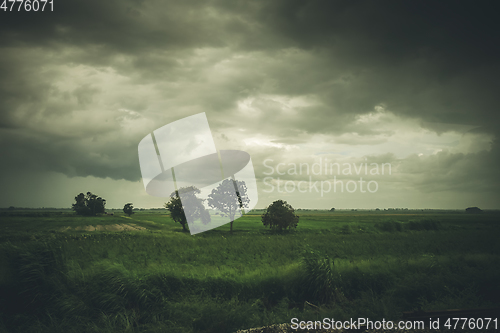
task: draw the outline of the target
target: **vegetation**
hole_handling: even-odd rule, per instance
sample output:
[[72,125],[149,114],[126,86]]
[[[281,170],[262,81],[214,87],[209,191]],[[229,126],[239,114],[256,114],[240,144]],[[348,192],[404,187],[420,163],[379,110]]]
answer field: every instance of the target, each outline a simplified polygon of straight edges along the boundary
[[169,202],[164,205],[170,212],[171,218],[182,225],[183,231],[187,232],[188,231],[187,227],[188,221],[192,221],[196,219],[201,219],[202,223],[207,224],[209,223],[211,219],[210,215],[203,205],[203,200],[196,197],[196,195],[200,193],[200,190],[193,186],[181,188],[171,194],[171,198]]
[[231,179],[225,179],[217,188],[212,190],[208,197],[208,205],[212,208],[216,209],[221,215],[229,218],[230,222],[230,233],[233,233],[233,224],[236,214],[241,214],[241,209],[247,208],[250,201],[247,194],[247,188],[245,182]]
[[273,231],[281,231],[289,229],[295,229],[297,226],[299,220],[299,216],[295,215],[293,207],[285,201],[277,200],[267,207],[266,212],[262,216],[262,221],[265,227],[269,226]]
[[[301,223],[293,234],[274,233],[262,227],[260,214],[247,214],[239,219],[238,227],[230,238],[222,227],[193,236],[184,233],[178,224],[162,210],[145,210],[125,219],[123,213],[107,216],[83,217],[64,211],[37,211],[37,215],[26,216],[24,211],[0,211],[0,259],[0,332],[234,332],[239,329],[289,322],[292,317],[314,320],[326,317],[346,320],[357,317],[398,320],[402,311],[486,307],[500,306],[500,251],[498,214],[469,215],[462,212],[390,214],[336,211],[306,211],[300,215]],[[130,222],[146,227],[147,231],[126,232],[86,231],[60,231],[66,226],[105,225]]]
[[132,203],[128,203],[124,205],[123,212],[129,216],[130,216],[135,213],[133,211],[134,208]]
[[466,209],[466,213],[477,214],[484,212],[479,208],[477,207],[470,207]]
[[187,225],[187,221],[182,204],[178,191],[174,191],[176,192],[171,194],[171,197],[169,202],[165,203],[165,208],[169,210],[170,211],[170,215],[173,220],[174,221],[181,224],[184,232],[188,232]]
[[98,214],[105,214],[105,208],[106,200],[90,192],[85,195],[81,193],[75,197],[76,203],[72,204],[72,208],[78,215],[89,216],[95,216]]

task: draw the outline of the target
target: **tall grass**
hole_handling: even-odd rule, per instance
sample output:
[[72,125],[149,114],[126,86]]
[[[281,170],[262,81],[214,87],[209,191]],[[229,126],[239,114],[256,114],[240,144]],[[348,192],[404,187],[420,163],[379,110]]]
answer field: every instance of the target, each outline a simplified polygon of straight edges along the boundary
[[[498,304],[500,272],[500,247],[497,240],[498,225],[482,223],[482,229],[470,228],[465,232],[444,221],[435,230],[433,224],[412,217],[402,222],[402,230],[382,230],[373,224],[366,226],[352,222],[341,222],[328,228],[315,228],[312,221],[309,229],[285,235],[257,231],[237,232],[233,235],[217,230],[194,236],[187,235],[167,226],[165,230],[133,233],[86,232],[62,233],[41,232],[28,237],[23,233],[0,245],[0,327],[9,332],[230,332],[249,327],[289,321],[291,317],[314,318],[320,316],[386,318],[397,318],[405,310],[490,306]],[[423,228],[410,228],[412,220]],[[341,232],[347,224],[351,233]],[[382,226],[388,221],[378,221]],[[249,224],[253,218],[246,217]]]
[[321,303],[321,304],[337,302],[341,302],[345,300],[345,298],[341,290],[341,276],[335,269],[334,260],[325,255],[313,250],[306,250],[302,259],[303,261],[303,277],[301,282],[300,280],[300,289],[302,289],[302,296],[308,298],[312,301]]

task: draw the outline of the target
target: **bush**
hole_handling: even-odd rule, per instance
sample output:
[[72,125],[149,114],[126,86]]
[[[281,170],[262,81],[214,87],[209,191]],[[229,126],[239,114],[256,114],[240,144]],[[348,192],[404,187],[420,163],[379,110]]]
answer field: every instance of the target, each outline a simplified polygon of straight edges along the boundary
[[295,229],[299,221],[299,216],[295,215],[293,207],[285,201],[277,200],[267,207],[266,212],[262,216],[262,221],[265,226],[269,226],[272,230],[276,231],[280,231],[288,229]]
[[480,208],[476,207],[470,207],[466,208],[465,212],[469,214],[479,214],[483,212]]

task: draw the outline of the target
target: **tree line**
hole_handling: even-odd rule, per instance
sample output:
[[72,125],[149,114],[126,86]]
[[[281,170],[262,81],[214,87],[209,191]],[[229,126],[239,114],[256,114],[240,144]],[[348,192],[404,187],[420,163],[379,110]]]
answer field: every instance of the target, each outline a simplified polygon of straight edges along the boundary
[[[208,205],[211,209],[215,210],[217,215],[230,219],[230,233],[233,233],[233,224],[236,214],[241,214],[241,211],[248,207],[250,200],[248,196],[246,184],[242,181],[230,179],[226,179],[216,188],[212,190],[207,199],[201,199],[196,196],[202,191],[193,186],[184,187],[177,190],[172,193],[169,200],[164,206],[169,210],[171,218],[182,226],[183,231],[188,231],[188,221],[200,220],[205,225],[211,222],[211,216],[209,211],[205,208],[204,201],[206,200]],[[261,217],[262,222],[264,226],[279,232],[296,228],[300,219],[295,213],[295,209],[285,201],[281,200],[277,200],[267,207]],[[79,215],[86,216],[95,216],[99,214],[105,214],[105,208],[106,200],[88,191],[85,196],[82,192],[74,198],[76,202],[72,205],[72,209]],[[123,212],[129,216],[134,215],[132,202],[124,205]]]

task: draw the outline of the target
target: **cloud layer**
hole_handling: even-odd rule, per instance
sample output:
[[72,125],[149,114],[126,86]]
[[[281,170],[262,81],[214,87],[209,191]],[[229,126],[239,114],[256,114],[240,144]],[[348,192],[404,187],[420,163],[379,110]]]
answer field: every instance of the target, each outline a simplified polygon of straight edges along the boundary
[[[500,181],[496,166],[500,163],[498,93],[500,47],[496,41],[499,30],[497,2],[487,1],[478,4],[456,1],[433,2],[311,1],[113,1],[76,1],[55,3],[53,12],[4,12],[0,24],[0,150],[2,158],[0,182],[7,188],[0,198],[0,206],[19,205],[35,206],[48,205],[41,198],[49,185],[36,177],[32,182],[30,200],[21,199],[27,188],[10,181],[31,175],[59,175],[58,187],[85,193],[79,180],[88,177],[94,185],[107,178],[126,186],[141,180],[136,145],[146,134],[170,122],[201,112],[206,112],[218,149],[241,149],[250,153],[261,185],[264,178],[263,160],[271,158],[277,163],[313,163],[319,156],[340,162],[374,160],[394,164],[395,175],[378,180],[388,199],[355,195],[312,199],[299,194],[261,193],[261,207],[284,195],[297,206],[330,207],[333,201],[348,207],[394,206],[394,200],[401,206],[429,207],[436,204],[456,208],[480,198],[489,208],[498,208]],[[152,205],[138,192],[136,201],[145,206]],[[53,206],[68,204],[54,199]],[[116,197],[116,207],[126,198]]]

